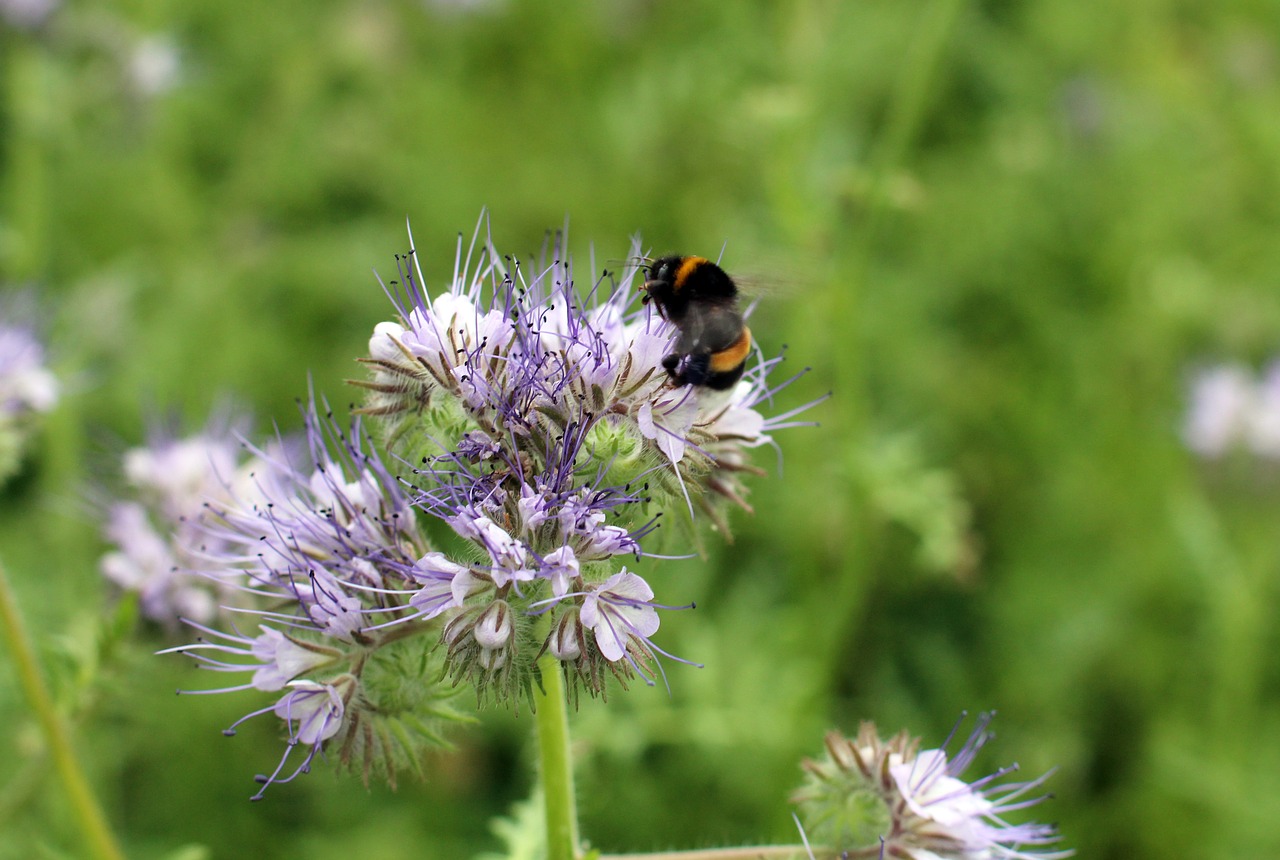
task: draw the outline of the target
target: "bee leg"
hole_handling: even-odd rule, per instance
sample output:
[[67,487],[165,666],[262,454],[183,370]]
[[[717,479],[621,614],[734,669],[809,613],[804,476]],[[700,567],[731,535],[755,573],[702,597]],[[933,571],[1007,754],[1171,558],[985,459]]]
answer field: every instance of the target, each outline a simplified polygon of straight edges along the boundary
[[681,375],[677,369],[680,363],[682,356],[676,352],[663,357],[662,365],[669,377],[681,384],[678,380]]

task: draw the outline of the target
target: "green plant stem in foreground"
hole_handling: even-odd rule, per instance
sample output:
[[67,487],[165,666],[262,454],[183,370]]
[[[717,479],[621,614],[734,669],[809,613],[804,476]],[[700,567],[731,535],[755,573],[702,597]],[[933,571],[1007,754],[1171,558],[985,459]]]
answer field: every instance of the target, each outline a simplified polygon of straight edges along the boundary
[[35,712],[58,774],[88,848],[89,855],[97,860],[124,860],[124,855],[115,839],[74,753],[65,721],[56,709],[42,675],[32,646],[2,563],[0,565],[0,625],[6,645],[13,658],[20,682]]
[[565,684],[560,661],[548,653],[539,662],[542,678],[542,690],[535,688],[535,716],[540,766],[540,776],[545,809],[547,847],[546,860],[575,860],[578,856],[578,826],[572,765]]
[[756,846],[685,851],[675,851],[634,854],[620,854],[600,855],[599,860],[794,860],[807,860],[811,857],[821,860],[836,857],[832,851],[814,850],[812,854],[803,845],[774,845],[772,846]]

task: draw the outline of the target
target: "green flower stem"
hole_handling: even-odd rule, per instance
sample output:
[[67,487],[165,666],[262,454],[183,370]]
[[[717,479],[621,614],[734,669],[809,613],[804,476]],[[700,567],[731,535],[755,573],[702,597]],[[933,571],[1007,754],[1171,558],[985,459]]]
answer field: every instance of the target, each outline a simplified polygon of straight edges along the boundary
[[124,856],[76,758],[65,722],[57,710],[41,673],[30,639],[2,564],[0,565],[0,629],[15,664],[20,682],[36,714],[55,766],[91,856],[97,860],[124,860]]
[[578,856],[578,827],[572,765],[565,684],[560,660],[547,653],[539,662],[542,678],[542,689],[534,688],[535,715],[540,765],[540,777],[544,801],[547,839],[546,860],[575,860]]
[[[812,857],[822,860],[836,857],[835,852],[823,849],[813,849],[812,855],[803,845],[776,845],[772,846],[761,846],[662,852],[634,854],[600,855],[598,860],[772,860],[808,860]],[[844,855],[851,857],[858,855]]]

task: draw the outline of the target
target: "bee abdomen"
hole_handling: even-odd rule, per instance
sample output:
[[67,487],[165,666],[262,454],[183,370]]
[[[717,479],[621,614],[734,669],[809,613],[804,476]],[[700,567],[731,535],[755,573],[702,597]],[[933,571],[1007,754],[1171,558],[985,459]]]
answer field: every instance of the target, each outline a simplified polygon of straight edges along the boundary
[[741,334],[735,342],[725,349],[712,353],[709,368],[712,374],[723,374],[737,369],[740,377],[741,367],[745,362],[751,348],[751,337],[749,328],[744,326]]

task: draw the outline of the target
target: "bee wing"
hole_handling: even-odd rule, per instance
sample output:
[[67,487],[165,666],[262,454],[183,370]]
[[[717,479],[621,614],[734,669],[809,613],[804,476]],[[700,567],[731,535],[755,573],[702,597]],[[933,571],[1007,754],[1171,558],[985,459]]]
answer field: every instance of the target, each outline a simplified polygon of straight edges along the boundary
[[685,355],[710,351],[706,348],[704,334],[707,314],[691,308],[682,321],[679,327],[679,336],[676,343],[676,350],[680,353]]
[[681,335],[677,343],[677,349],[684,354],[714,353],[727,348],[736,342],[741,336],[744,324],[742,316],[737,311],[727,308],[704,308],[688,314],[682,324]]
[[701,336],[703,349],[714,353],[726,349],[734,344],[741,338],[744,326],[743,317],[738,311],[729,309],[719,309],[705,317]]
[[747,260],[735,254],[733,259],[721,263],[733,279],[739,291],[738,302],[746,317],[750,317],[762,302],[769,305],[792,300],[800,293],[823,283],[826,266],[817,258],[791,249],[785,257],[765,252],[753,252]]

